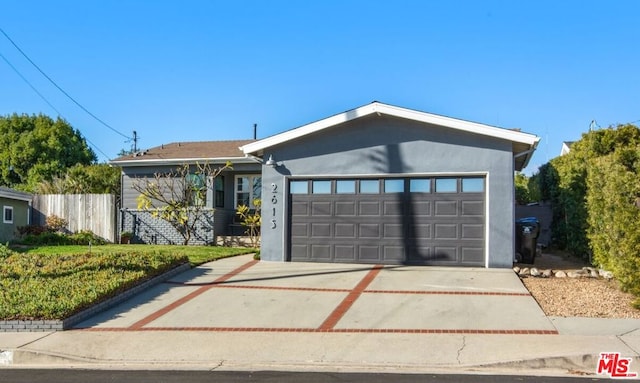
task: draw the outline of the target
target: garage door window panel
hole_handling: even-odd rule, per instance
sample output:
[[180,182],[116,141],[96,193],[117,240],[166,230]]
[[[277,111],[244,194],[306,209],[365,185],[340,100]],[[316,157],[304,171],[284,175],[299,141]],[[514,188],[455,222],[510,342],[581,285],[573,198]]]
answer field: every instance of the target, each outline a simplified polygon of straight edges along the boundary
[[391,193],[403,193],[404,191],[404,179],[388,179],[384,180],[384,192],[388,194]]
[[290,184],[290,193],[293,194],[308,194],[309,186],[309,182],[307,181],[291,181]]
[[321,181],[313,181],[312,184],[312,194],[331,194],[331,181],[325,180]]
[[462,193],[484,193],[484,178],[478,178],[474,177],[472,178],[462,178]]
[[360,180],[359,185],[360,183],[360,193],[363,194],[379,194],[380,192],[380,181],[378,180]]
[[436,193],[457,193],[457,178],[437,178],[435,184],[435,189]]
[[431,180],[429,179],[411,179],[409,185],[409,191],[412,193],[431,193]]
[[355,194],[356,190],[356,184],[355,180],[337,180],[336,183],[336,194]]

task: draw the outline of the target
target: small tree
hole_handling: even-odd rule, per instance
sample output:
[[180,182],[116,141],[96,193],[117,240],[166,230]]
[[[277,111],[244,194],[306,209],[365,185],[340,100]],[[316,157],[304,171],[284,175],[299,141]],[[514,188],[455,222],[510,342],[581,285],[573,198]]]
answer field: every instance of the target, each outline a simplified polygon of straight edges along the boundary
[[261,220],[261,199],[253,199],[253,205],[255,206],[255,210],[252,211],[248,206],[244,205],[240,205],[237,207],[236,214],[240,217],[241,221],[241,225],[246,228],[245,232],[249,237],[251,244],[254,248],[258,246],[258,240],[260,232]]
[[515,193],[515,197],[517,204],[524,205],[530,202],[529,183],[529,179],[523,174],[517,171],[514,176]]
[[225,164],[216,168],[207,163],[191,165],[185,164],[178,167],[174,170],[164,173],[155,173],[152,178],[140,178],[135,180],[132,187],[141,194],[137,197],[137,204],[139,209],[149,211],[153,217],[161,219],[169,223],[183,238],[183,244],[187,246],[192,236],[196,233],[199,222],[203,219],[206,212],[213,210],[206,207],[206,198],[207,190],[213,186],[213,181],[222,171],[233,168],[230,161]]

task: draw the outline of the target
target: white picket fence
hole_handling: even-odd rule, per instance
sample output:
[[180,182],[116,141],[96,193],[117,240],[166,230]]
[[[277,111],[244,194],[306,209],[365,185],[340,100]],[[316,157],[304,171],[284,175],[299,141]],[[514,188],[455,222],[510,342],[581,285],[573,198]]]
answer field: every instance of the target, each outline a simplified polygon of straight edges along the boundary
[[46,195],[34,195],[32,206],[32,224],[37,225],[45,225],[47,216],[55,215],[68,221],[68,230],[71,232],[76,232],[84,230],[89,230],[108,241],[116,242],[117,224],[117,209],[114,195],[108,194],[50,194]]

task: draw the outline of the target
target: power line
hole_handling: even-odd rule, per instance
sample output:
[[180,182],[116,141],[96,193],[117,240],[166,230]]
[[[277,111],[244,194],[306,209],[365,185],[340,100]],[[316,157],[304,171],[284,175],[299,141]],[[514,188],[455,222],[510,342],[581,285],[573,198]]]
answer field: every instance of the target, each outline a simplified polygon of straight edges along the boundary
[[18,71],[16,67],[11,64],[5,56],[0,53],[0,56],[9,66],[38,96],[54,110],[56,111],[58,115],[61,115],[60,111],[55,108],[33,85]]
[[54,81],[37,65],[29,58],[26,54],[5,32],[1,27],[0,31],[11,43],[42,75],[48,80],[61,92],[74,103],[97,121],[114,132],[120,135],[125,138],[130,139],[130,137],[122,133],[103,121],[92,113],[72,97],[65,91]]
[[[66,119],[59,110],[52,105],[45,96],[38,91],[28,80],[28,79],[19,72],[15,66],[11,64],[5,56],[0,53],[0,56],[25,83],[48,105],[61,117]],[[85,140],[94,148],[99,152],[107,159],[109,159],[109,156],[105,154],[102,150],[88,139],[89,138],[84,137]]]

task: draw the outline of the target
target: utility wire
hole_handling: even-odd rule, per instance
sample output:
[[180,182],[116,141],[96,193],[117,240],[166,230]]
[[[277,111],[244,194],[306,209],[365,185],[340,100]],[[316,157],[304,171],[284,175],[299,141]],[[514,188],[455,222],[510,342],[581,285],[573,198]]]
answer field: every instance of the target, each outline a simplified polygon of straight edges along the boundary
[[11,43],[25,58],[48,80],[61,92],[74,103],[97,121],[114,132],[120,135],[125,138],[130,139],[130,137],[122,133],[109,125],[96,116],[87,109],[72,97],[65,91],[54,81],[37,65],[29,58],[26,54],[5,32],[1,27],[0,31]]
[[23,81],[48,105],[54,110],[56,111],[58,115],[61,115],[60,111],[56,108],[49,102],[47,98],[46,98],[19,72],[15,66],[11,64],[5,56],[0,53],[0,56]]
[[[5,56],[0,53],[0,56],[12,69],[34,92],[62,118],[66,119],[59,110],[52,105],[45,96],[38,91],[28,80],[28,79],[19,72],[15,66],[11,64]],[[88,139],[89,138],[84,137],[85,140],[94,148],[99,152],[108,160],[110,158],[102,150]]]

